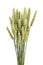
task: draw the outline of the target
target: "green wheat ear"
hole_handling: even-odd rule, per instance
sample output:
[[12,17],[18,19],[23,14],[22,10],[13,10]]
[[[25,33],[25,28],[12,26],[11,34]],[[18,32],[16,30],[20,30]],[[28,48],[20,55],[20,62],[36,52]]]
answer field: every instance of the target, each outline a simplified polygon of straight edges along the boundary
[[10,31],[8,27],[6,27],[7,30],[9,34],[12,39],[13,41],[14,39],[14,38]]
[[27,43],[29,32],[30,32],[30,28],[31,28],[34,22],[37,12],[36,10],[35,12],[30,24],[29,25],[31,11],[29,7],[28,12],[25,7],[22,14],[18,9],[16,11],[13,7],[12,13],[12,17],[9,17],[11,28],[12,34],[10,31],[8,27],[6,27],[7,30],[12,40],[14,41],[16,53],[17,53],[17,57],[18,65],[24,65],[25,52],[25,48],[26,48],[25,44],[27,44],[26,41]]
[[34,15],[30,24],[30,27],[33,25],[37,12],[36,10],[34,14]]

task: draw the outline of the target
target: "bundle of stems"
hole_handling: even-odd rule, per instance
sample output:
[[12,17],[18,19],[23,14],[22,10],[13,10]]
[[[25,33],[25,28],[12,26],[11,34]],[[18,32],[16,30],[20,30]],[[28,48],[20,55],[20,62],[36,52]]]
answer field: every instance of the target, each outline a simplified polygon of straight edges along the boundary
[[[17,57],[17,64],[20,65],[24,65],[25,55],[26,48],[28,37],[30,30],[30,29],[34,22],[36,15],[37,11],[35,11],[35,12],[31,21],[32,22],[28,22],[30,21],[30,7],[27,12],[26,8],[25,7],[22,14],[20,11],[19,12],[17,8],[16,11],[13,7],[12,13],[12,17],[9,17],[11,27],[11,31],[10,31],[8,27],[6,27],[8,32],[10,36],[14,42],[15,49]],[[12,31],[12,33],[10,32]]]

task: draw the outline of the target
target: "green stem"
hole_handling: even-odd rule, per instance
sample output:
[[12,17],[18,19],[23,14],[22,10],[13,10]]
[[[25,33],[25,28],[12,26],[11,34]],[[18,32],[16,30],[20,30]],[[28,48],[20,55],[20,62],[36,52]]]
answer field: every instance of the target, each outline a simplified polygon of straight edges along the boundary
[[18,47],[19,49],[18,53],[17,54],[17,64],[20,65],[24,65],[25,57],[25,50],[24,52],[25,48],[25,44],[23,45],[22,45]]

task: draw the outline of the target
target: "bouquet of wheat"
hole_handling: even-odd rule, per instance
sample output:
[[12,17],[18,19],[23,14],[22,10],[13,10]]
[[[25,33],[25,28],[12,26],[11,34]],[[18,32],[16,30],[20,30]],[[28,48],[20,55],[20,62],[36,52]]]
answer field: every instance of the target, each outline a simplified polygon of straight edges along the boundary
[[30,17],[30,7],[27,12],[26,8],[25,7],[22,14],[20,11],[19,12],[17,8],[16,11],[13,7],[12,13],[12,17],[9,17],[10,21],[11,28],[12,34],[10,31],[8,27],[6,27],[8,32],[10,36],[14,42],[15,49],[17,57],[17,64],[20,65],[24,65],[25,55],[26,48],[28,37],[30,30],[30,29],[34,22],[36,15],[37,11],[35,11],[34,15],[31,22],[30,23],[29,25]]

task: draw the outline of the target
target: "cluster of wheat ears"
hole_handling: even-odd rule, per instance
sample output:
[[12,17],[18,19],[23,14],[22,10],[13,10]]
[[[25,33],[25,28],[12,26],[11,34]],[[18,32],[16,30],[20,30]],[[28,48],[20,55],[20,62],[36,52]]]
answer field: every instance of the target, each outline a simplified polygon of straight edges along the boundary
[[27,41],[30,30],[30,29],[34,22],[36,15],[37,11],[36,10],[31,21],[29,25],[30,17],[30,7],[27,12],[26,8],[25,7],[22,14],[20,11],[19,12],[17,8],[16,11],[13,7],[12,13],[12,17],[9,17],[10,21],[11,28],[12,34],[10,31],[8,27],[6,27],[9,34],[13,41],[14,41],[15,49],[17,55],[17,59],[18,65],[24,65],[25,56],[25,52],[26,48],[25,50],[26,46],[27,42],[26,44]]

